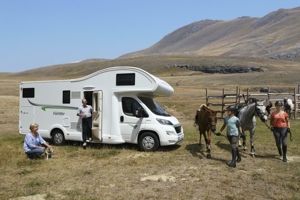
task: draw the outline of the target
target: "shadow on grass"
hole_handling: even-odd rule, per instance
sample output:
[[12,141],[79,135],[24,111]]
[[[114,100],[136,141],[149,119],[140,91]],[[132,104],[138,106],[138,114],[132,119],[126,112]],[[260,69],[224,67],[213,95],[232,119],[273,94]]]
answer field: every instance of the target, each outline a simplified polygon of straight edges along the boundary
[[[121,144],[110,144],[96,143],[90,142],[88,143],[87,144],[86,149],[122,149],[139,151],[138,145],[136,144],[127,143]],[[179,147],[180,149],[180,145],[176,144],[176,145],[164,146],[158,147],[160,148],[156,151],[166,152],[164,151],[173,151],[178,149]],[[66,144],[68,146],[75,146],[84,148],[83,147],[83,142],[69,141],[67,141]]]
[[229,143],[228,141],[228,143],[224,143],[224,142],[219,141],[216,143],[214,144],[219,147],[221,149],[225,150],[229,152],[231,152],[231,147]]
[[[221,149],[228,151],[230,154],[231,152],[231,146],[228,141],[228,143],[223,143],[220,141],[218,141],[215,145],[219,147]],[[248,153],[246,151],[244,151],[238,147],[237,147],[239,150],[240,156],[243,158],[247,158],[247,155],[246,157],[245,152],[248,154]],[[252,157],[251,153],[249,153],[250,156]]]
[[[251,157],[256,158],[261,158],[274,159],[278,160],[278,155],[260,155],[255,154],[255,157],[253,157],[250,151],[248,150],[246,150],[246,151],[241,148],[238,147],[240,154],[242,158],[247,158],[247,156]],[[225,151],[231,152],[231,147],[229,143],[228,144],[222,143],[220,142],[222,141],[218,141],[215,145],[222,149],[227,150]]]
[[196,144],[192,144],[186,145],[186,150],[190,152],[193,157],[198,157],[200,159],[206,159],[204,158],[217,161],[224,163],[226,163],[229,161],[224,159],[214,157],[213,154],[213,150],[211,151],[211,155],[212,157],[211,158],[207,158],[206,147],[205,145],[199,145],[198,143]]
[[[271,155],[257,155],[256,153],[255,158],[268,159],[281,160],[279,157],[279,155],[273,155],[275,154]],[[252,158],[251,154],[252,153],[249,154]]]

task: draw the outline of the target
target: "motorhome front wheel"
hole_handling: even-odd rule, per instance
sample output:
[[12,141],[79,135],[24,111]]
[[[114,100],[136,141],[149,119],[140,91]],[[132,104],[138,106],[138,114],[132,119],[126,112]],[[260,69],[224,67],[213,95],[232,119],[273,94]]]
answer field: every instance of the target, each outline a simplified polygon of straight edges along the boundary
[[141,151],[156,151],[159,147],[159,142],[158,138],[155,133],[149,132],[144,132],[139,138],[139,147]]

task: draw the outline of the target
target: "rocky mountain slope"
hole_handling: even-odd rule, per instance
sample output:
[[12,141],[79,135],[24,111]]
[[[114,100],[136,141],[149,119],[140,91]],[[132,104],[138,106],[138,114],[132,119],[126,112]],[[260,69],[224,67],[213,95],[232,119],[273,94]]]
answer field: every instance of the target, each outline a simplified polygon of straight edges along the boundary
[[290,9],[282,9],[272,12],[261,18],[242,17],[228,21],[216,20],[204,20],[192,23],[178,29],[167,35],[154,45],[146,49],[121,56],[120,58],[128,58],[153,55],[190,55],[213,56],[225,56],[256,57],[276,59],[281,59],[298,61],[300,53],[300,7]]

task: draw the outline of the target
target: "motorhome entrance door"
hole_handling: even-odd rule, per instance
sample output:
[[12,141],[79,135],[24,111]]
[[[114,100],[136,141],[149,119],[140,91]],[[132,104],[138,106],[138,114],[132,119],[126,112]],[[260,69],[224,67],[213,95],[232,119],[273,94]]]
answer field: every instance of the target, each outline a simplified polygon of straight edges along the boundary
[[95,91],[93,92],[92,105],[93,110],[92,115],[92,134],[93,140],[98,141],[102,141],[102,101],[103,97],[102,95],[102,91]]

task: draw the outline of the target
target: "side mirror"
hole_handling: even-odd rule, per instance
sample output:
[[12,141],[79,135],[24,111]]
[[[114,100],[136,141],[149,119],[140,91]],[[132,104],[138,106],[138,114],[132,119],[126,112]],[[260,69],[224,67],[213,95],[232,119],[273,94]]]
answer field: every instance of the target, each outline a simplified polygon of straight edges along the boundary
[[142,118],[143,117],[144,109],[142,107],[138,107],[137,111],[136,109],[135,112],[135,116],[138,118]]

